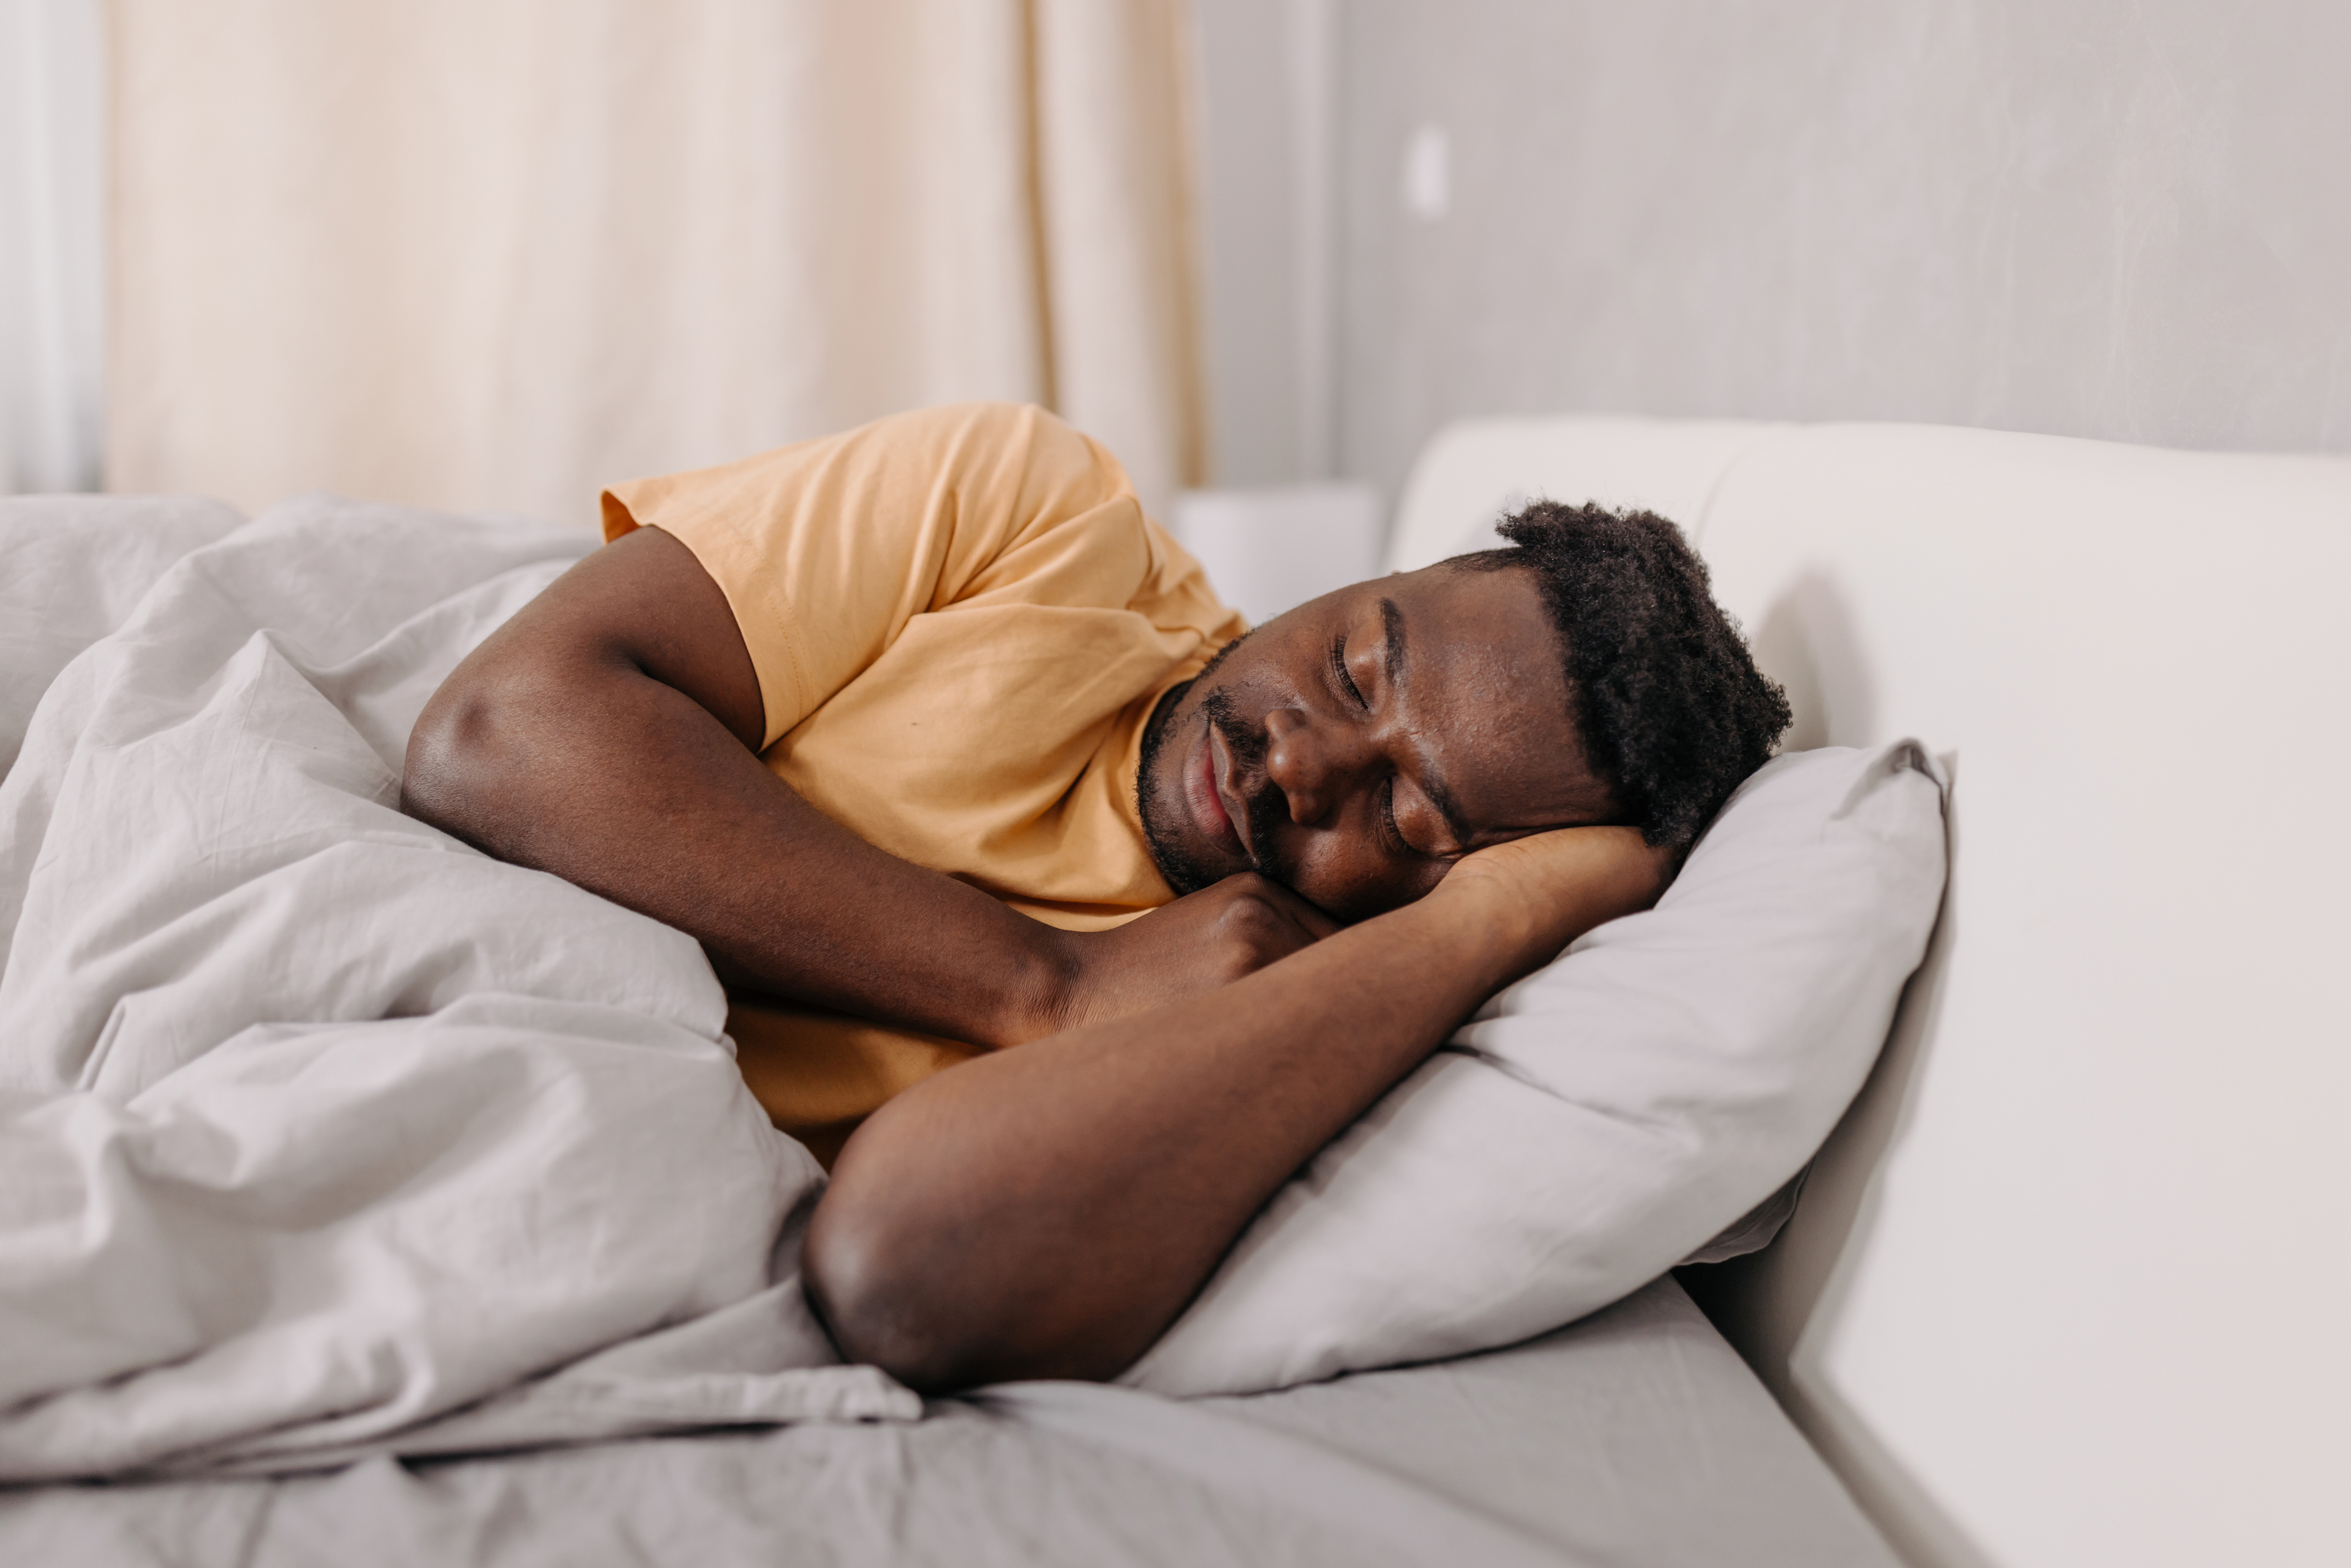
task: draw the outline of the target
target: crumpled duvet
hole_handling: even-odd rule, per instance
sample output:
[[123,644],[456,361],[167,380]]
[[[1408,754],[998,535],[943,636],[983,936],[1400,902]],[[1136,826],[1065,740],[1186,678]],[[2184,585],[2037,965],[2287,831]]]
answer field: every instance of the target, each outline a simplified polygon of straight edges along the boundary
[[172,1470],[302,1469],[368,1453],[474,1450],[727,1423],[914,1416],[920,1402],[872,1368],[841,1366],[797,1288],[798,1234],[823,1177],[807,1152],[769,1127],[734,1069],[721,989],[692,939],[552,877],[495,862],[398,811],[398,779],[408,731],[429,695],[465,653],[590,547],[580,534],[308,497],[247,521],[208,503],[0,502],[0,1480]]

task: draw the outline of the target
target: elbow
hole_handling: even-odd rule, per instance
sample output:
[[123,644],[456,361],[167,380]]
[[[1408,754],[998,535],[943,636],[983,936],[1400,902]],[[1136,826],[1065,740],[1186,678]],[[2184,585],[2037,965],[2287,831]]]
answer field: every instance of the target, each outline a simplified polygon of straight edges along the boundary
[[944,1171],[886,1144],[895,1102],[866,1124],[885,1138],[861,1148],[853,1137],[812,1218],[801,1255],[802,1292],[846,1360],[879,1367],[918,1393],[946,1394],[987,1383],[1040,1378],[1109,1381],[1136,1359],[1165,1322],[1124,1300],[1113,1282],[1120,1270],[1088,1270],[1078,1260],[1088,1251],[1052,1228],[1036,1228],[1034,1194],[997,1191],[983,1174]]
[[802,1243],[799,1274],[808,1302],[847,1361],[877,1366],[918,1393],[943,1394],[990,1383],[1026,1379],[1113,1380],[1145,1352],[1193,1292],[1170,1293],[1171,1279],[1151,1256],[1102,1233],[1097,1209],[1071,1197],[1069,1181],[999,1124],[991,1134],[967,1091],[1002,1058],[991,1057],[945,1072],[899,1096],[869,1117],[842,1150]]
[[404,754],[401,788],[401,808],[407,815],[478,845],[481,841],[479,816],[483,792],[478,782],[484,767],[485,734],[492,720],[485,699],[453,677],[429,701],[411,733]]
[[871,1117],[843,1151],[802,1243],[801,1273],[803,1293],[846,1360],[879,1367],[918,1393],[943,1394],[1009,1378],[1107,1378],[1124,1365],[1090,1354],[1089,1305],[1082,1289],[1072,1289],[1064,1248],[1041,1244],[1035,1228],[1033,1195],[1004,1185],[921,1115],[921,1087]]
[[803,1246],[801,1270],[803,1291],[845,1360],[879,1367],[909,1387],[925,1394],[943,1394],[990,1380],[987,1357],[953,1306],[949,1266],[922,1267],[923,1242],[910,1228],[836,1184],[820,1202]]

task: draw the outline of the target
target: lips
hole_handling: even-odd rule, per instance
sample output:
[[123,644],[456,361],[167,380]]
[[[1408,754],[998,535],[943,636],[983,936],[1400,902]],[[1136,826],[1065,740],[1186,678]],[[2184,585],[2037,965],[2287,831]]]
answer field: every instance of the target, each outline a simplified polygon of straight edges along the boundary
[[1237,776],[1238,767],[1229,742],[1212,718],[1209,727],[1209,750],[1212,766],[1211,780],[1239,848],[1254,868],[1259,862],[1251,834],[1250,819]]
[[1227,852],[1252,859],[1245,840],[1245,814],[1236,810],[1238,792],[1231,784],[1233,762],[1229,747],[1213,723],[1205,725],[1202,741],[1196,748],[1185,777],[1185,793],[1194,820],[1210,841]]

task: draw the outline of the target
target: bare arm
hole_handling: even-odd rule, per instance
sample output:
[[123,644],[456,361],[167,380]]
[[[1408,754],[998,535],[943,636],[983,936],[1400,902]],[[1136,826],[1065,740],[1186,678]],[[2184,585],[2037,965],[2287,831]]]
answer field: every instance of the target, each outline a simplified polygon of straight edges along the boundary
[[803,1259],[809,1292],[846,1353],[932,1390],[1018,1376],[1113,1377],[1142,1354],[1196,1293],[1248,1220],[1296,1169],[1437,1045],[1488,994],[1546,959],[1581,931],[1655,900],[1666,862],[1629,828],[1584,828],[1543,834],[1469,856],[1424,900],[1359,924],[1221,989],[957,1066],[897,1096],[850,1139],[815,1217]]
[[756,672],[724,594],[683,543],[655,528],[641,528],[585,559],[490,637],[455,670],[423,712],[407,750],[402,801],[408,811],[504,859],[550,872],[697,936],[728,981],[982,1045],[1004,1045],[1238,975],[1331,929],[1316,911],[1270,883],[1208,890],[1119,932],[1080,937],[1029,919],[974,888],[875,849],[808,804],[759,760],[765,717]]

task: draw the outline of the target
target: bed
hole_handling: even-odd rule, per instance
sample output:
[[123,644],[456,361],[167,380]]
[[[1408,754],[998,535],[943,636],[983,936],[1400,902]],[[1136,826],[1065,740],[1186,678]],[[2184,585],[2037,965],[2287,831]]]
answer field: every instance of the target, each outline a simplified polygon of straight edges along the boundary
[[[2344,932],[2331,893],[2351,868],[2335,800],[2347,762],[2332,686],[2351,653],[2334,590],[2351,566],[2351,463],[2309,458],[2199,455],[1973,431],[1569,419],[1470,423],[1434,442],[1405,496],[1390,561],[1403,567],[1479,543],[1499,506],[1541,492],[1656,507],[1684,520],[1797,708],[1796,747],[1927,736],[1953,776],[1955,876],[1943,920],[1870,1082],[1820,1157],[1781,1240],[1750,1259],[1688,1270],[1526,1344],[1254,1396],[1176,1401],[1127,1388],[1027,1385],[921,1406],[793,1359],[808,1347],[705,1340],[497,1396],[498,1365],[470,1366],[472,1400],[441,1409],[436,1444],[384,1443],[468,1339],[413,1344],[355,1394],[304,1385],[276,1432],[141,1464],[152,1425],[85,1420],[76,1440],[111,1446],[107,1482],[18,1480],[0,1496],[0,1551],[10,1563],[699,1561],[1998,1563],[2327,1560],[2326,1478],[2343,1473],[2344,1272],[2323,1246],[2346,1173],[2326,1119],[2346,1088],[2330,961]],[[19,567],[35,534],[100,542],[103,573],[0,576],[7,760],[36,706],[68,702],[80,650],[127,625],[149,583],[246,521],[199,503],[92,501],[0,506],[0,546]],[[401,710],[423,694],[282,639],[244,656],[329,670],[383,716],[340,775],[360,799],[394,771]],[[589,924],[567,953],[488,952],[500,988],[528,998],[553,970],[604,986],[657,936]],[[651,1288],[696,1267],[684,1252],[641,1270],[630,1322],[534,1321],[580,1351],[675,1320],[680,1298]],[[549,537],[485,556],[473,615],[495,618],[583,546]],[[355,1016],[413,1015],[453,967],[447,956],[337,980]],[[133,1073],[193,1015],[158,983],[111,1028],[112,1071]],[[2263,820],[2293,824],[2294,854],[2244,853],[2226,833],[2181,833],[2258,778]],[[694,1034],[717,1002],[684,983],[655,996],[665,960],[621,1003]],[[348,556],[356,514],[317,499],[275,522]],[[781,1165],[727,1176],[789,1229],[799,1175]],[[588,1050],[584,1015],[533,1013],[547,1052]],[[435,567],[394,545],[371,580],[371,600]],[[305,909],[297,885],[277,915],[294,944],[349,899]],[[709,1181],[717,1137],[672,1158],[681,1191]],[[9,810],[100,810],[63,787],[29,807],[12,770]],[[291,707],[261,727],[269,745],[306,745]],[[237,716],[199,679],[187,714]],[[360,838],[392,853],[398,823],[371,816]],[[444,925],[474,913],[421,877]],[[15,1004],[73,1002],[68,977]]]
[[448,664],[588,547],[564,532],[305,497],[254,519],[192,498],[52,498],[0,505],[5,602],[6,973],[0,975],[6,1233],[0,1240],[0,1551],[10,1563],[508,1562],[796,1557],[838,1562],[1892,1563],[1882,1539],[1754,1376],[1671,1278],[1530,1343],[1245,1396],[1179,1399],[1125,1387],[1025,1384],[931,1403],[833,1356],[798,1298],[795,1243],[820,1176],[803,1150],[767,1132],[718,1045],[725,1000],[688,941],[556,881],[462,852],[395,809],[404,730]]

